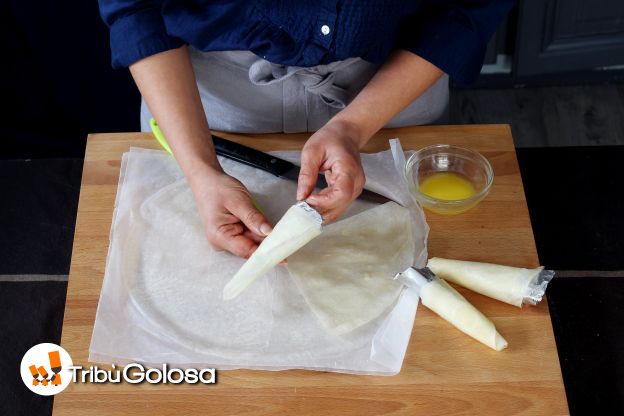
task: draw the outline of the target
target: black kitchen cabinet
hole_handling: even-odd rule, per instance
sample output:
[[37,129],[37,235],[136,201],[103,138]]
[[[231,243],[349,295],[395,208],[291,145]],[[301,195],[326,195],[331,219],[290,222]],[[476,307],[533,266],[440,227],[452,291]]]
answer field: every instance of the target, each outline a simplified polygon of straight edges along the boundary
[[516,55],[516,72],[518,76],[529,76],[547,73],[599,69],[611,66],[624,65],[624,0],[526,0],[520,3]]
[[[585,82],[624,81],[624,0],[520,0],[518,6],[501,26],[489,46],[484,68],[476,86],[533,85],[551,85]],[[500,56],[504,56],[509,64],[498,71],[496,67],[492,68],[492,63],[496,61],[501,62]],[[500,48],[501,40],[505,40],[505,48]],[[498,54],[498,59],[494,59],[493,50]]]

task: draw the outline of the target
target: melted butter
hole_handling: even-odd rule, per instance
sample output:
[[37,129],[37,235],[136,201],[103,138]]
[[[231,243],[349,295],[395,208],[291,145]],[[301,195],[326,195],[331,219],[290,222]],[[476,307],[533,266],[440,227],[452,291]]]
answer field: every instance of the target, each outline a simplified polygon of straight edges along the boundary
[[459,200],[466,199],[474,195],[476,192],[475,188],[471,181],[463,175],[452,172],[436,172],[424,178],[419,185],[420,191],[427,196],[441,200]]

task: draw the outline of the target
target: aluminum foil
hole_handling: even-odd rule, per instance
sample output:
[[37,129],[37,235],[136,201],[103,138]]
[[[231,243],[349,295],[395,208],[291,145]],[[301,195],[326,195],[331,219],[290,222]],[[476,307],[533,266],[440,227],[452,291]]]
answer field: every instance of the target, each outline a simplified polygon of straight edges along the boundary
[[295,203],[295,207],[296,206],[303,209],[306,213],[308,213],[311,218],[315,220],[318,224],[322,224],[323,220],[323,219],[319,212],[310,206],[307,202],[303,201],[302,201]]
[[545,293],[548,284],[553,278],[556,273],[552,270],[546,270],[544,269],[539,272],[529,284],[526,289],[523,298],[523,304],[537,305],[542,299]]

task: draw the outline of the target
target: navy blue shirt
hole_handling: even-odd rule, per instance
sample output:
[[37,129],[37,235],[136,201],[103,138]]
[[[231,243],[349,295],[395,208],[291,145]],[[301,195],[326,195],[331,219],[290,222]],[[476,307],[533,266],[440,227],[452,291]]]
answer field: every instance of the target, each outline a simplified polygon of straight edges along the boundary
[[405,49],[411,51],[432,63],[461,83],[470,83],[479,75],[487,43],[503,16],[509,11],[515,0],[316,0],[266,0],[254,1],[232,0],[211,1],[199,0],[99,0],[101,14],[110,31],[113,67],[125,67],[147,56],[189,44],[203,51],[236,50],[248,50],[274,63],[308,67],[357,56],[377,64],[382,63],[394,49]]

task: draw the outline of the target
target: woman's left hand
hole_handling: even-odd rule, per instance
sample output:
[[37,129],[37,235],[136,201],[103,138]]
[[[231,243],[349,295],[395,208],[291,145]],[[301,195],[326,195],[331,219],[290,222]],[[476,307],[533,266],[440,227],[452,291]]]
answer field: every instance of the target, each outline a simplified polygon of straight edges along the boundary
[[[343,122],[330,122],[311,136],[306,143],[301,153],[301,169],[298,181],[297,200],[305,200],[312,206],[319,211],[327,223],[335,221],[361,193],[365,182],[365,176],[361,163],[359,150],[361,141],[356,129]],[[324,172],[328,187],[317,193],[313,194],[319,172]]]

